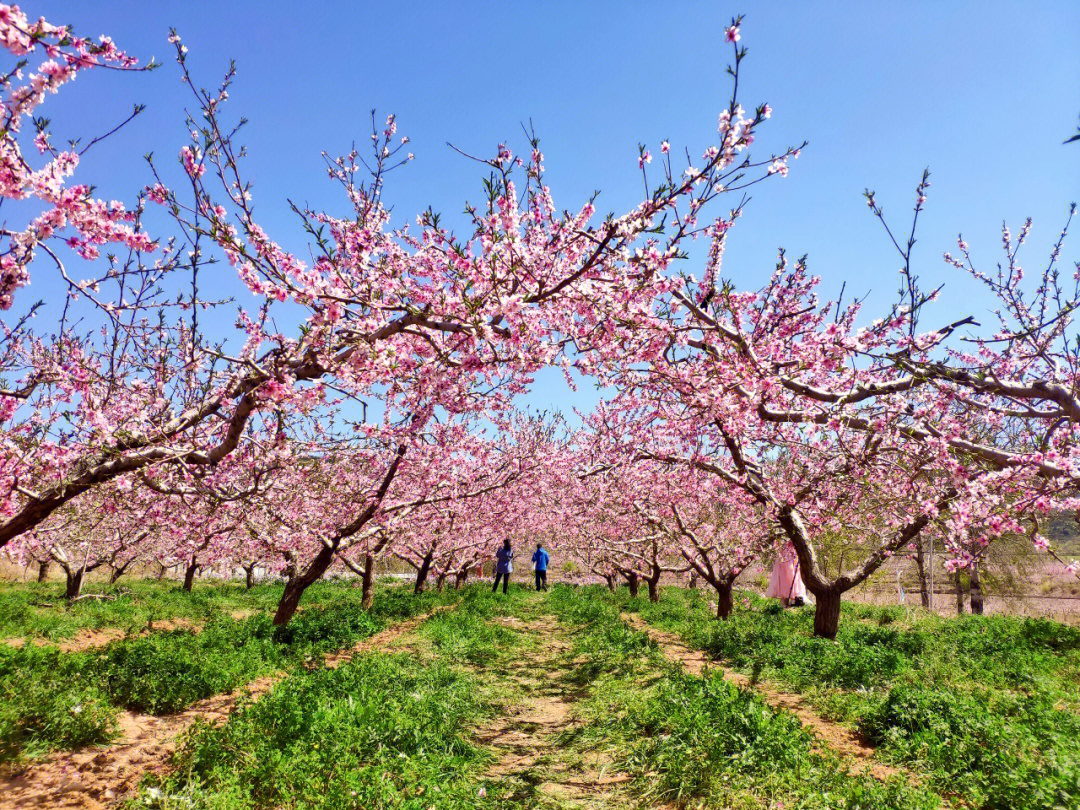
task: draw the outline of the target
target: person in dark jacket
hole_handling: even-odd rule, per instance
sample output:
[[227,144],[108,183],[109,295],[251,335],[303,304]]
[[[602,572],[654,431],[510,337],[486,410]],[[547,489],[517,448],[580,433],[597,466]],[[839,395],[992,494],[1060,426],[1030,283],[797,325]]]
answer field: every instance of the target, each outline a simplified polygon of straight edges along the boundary
[[509,538],[506,538],[501,548],[497,551],[496,558],[496,574],[492,592],[496,592],[501,579],[503,586],[503,594],[507,593],[509,581],[509,576],[512,571],[512,561],[514,553],[511,547],[511,542]]
[[532,557],[533,565],[534,563],[536,591],[547,590],[546,579],[546,574],[549,563],[549,555],[543,547],[542,543],[537,543],[537,548]]

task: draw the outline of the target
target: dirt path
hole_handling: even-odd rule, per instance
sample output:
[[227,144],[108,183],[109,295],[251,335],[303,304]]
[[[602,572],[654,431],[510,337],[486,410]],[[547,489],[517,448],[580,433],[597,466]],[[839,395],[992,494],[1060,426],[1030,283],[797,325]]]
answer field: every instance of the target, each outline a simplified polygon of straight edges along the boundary
[[[0,810],[104,810],[114,806],[133,792],[144,774],[166,772],[179,735],[200,718],[213,724],[224,723],[243,695],[257,697],[269,691],[285,674],[278,673],[258,679],[231,693],[212,697],[195,704],[183,712],[161,717],[125,711],[120,714],[118,741],[109,746],[54,753],[49,759],[34,764],[16,775],[0,774]],[[414,628],[435,613],[451,606],[441,606],[435,610],[397,624],[367,638],[348,650],[326,656],[326,666],[339,666],[356,655],[388,644]]]
[[681,664],[690,674],[699,675],[707,668],[720,671],[724,678],[740,686],[755,690],[772,707],[793,713],[806,728],[810,730],[821,746],[852,761],[853,771],[866,773],[882,781],[897,775],[912,776],[907,771],[883,763],[874,758],[874,749],[855,731],[821,717],[807,703],[803,695],[778,690],[766,684],[752,681],[748,676],[722,666],[702,652],[687,647],[676,634],[654,628],[637,614],[623,614],[623,618],[630,626],[646,634],[656,642],[667,659]]
[[498,668],[497,677],[513,701],[505,714],[476,731],[476,740],[491,749],[497,759],[484,776],[513,788],[513,798],[536,808],[586,808],[593,810],[624,808],[632,804],[622,789],[630,776],[611,772],[607,758],[595,753],[580,755],[566,741],[583,722],[575,714],[573,704],[581,696],[582,688],[566,680],[567,667],[560,664],[571,648],[566,630],[551,616],[544,616],[528,622],[515,617],[496,619],[502,625],[530,634],[534,641],[519,654],[492,666]]

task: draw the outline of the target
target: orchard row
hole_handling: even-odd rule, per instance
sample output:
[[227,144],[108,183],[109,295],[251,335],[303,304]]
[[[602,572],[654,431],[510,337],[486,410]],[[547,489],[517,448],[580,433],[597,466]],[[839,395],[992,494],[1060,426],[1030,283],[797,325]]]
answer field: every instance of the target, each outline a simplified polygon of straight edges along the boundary
[[[460,581],[507,536],[520,545],[543,540],[599,577],[656,583],[664,570],[692,570],[716,590],[721,617],[730,613],[734,578],[750,563],[790,543],[816,607],[815,633],[835,636],[841,596],[912,545],[931,538],[948,549],[951,566],[972,567],[1002,536],[1023,534],[1052,553],[1039,521],[1077,506],[1080,373],[1071,323],[1080,298],[1076,269],[1061,266],[1065,232],[1028,281],[1019,258],[1031,224],[1003,235],[1004,258],[993,272],[978,270],[963,239],[942,269],[977,279],[997,305],[996,323],[941,317],[932,306],[943,275],[924,288],[912,263],[912,248],[930,180],[921,178],[910,223],[889,222],[871,191],[866,201],[897,252],[901,283],[893,307],[865,314],[857,301],[823,300],[805,262],[782,253],[758,290],[740,290],[725,281],[722,258],[749,186],[783,177],[802,147],[760,156],[751,147],[772,110],[741,103],[738,84],[746,54],[737,19],[721,35],[731,50],[731,94],[705,149],[641,148],[642,197],[630,210],[602,215],[591,200],[561,209],[552,197],[538,140],[531,133],[520,156],[505,144],[481,164],[482,196],[451,224],[429,208],[410,222],[396,221],[382,201],[386,178],[413,158],[393,116],[374,124],[368,145],[325,164],[344,201],[335,213],[294,205],[296,233],[274,235],[261,225],[245,169],[244,122],[227,111],[232,68],[214,89],[201,89],[179,35],[170,35],[179,78],[191,92],[183,145],[164,139],[156,154],[177,154],[176,163],[147,157],[146,184],[130,204],[99,199],[77,164],[98,139],[57,143],[42,112],[70,98],[69,82],[84,71],[145,71],[107,38],[92,40],[0,5],[0,40],[8,53],[0,137],[0,306],[5,312],[0,340],[0,549],[22,562],[58,562],[75,594],[86,570],[137,559],[184,567],[188,583],[200,567],[222,564],[274,570],[288,580],[274,622],[288,624],[305,590],[335,568],[355,571],[369,590],[379,560],[395,556],[427,575]],[[553,366],[611,393],[578,428],[514,409],[538,371]],[[223,325],[228,303],[203,292],[208,274],[244,296],[232,330]],[[67,296],[46,306],[28,298],[30,277]],[[846,568],[827,572],[821,549],[843,543]],[[306,241],[303,259],[283,245]]]

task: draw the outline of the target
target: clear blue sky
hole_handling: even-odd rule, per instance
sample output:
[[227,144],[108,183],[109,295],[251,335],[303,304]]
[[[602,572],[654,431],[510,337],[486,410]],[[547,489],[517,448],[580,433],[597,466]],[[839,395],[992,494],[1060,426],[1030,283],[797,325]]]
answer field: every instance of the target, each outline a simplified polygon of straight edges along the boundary
[[[656,147],[663,138],[698,155],[715,134],[716,117],[728,94],[723,28],[733,14],[745,13],[742,44],[748,46],[741,96],[746,106],[767,101],[776,111],[757,143],[762,156],[807,138],[810,144],[787,178],[759,187],[726,252],[725,273],[741,287],[757,287],[769,275],[779,245],[795,255],[806,253],[831,294],[847,279],[849,292],[870,293],[869,309],[886,304],[896,286],[898,261],[860,195],[869,185],[887,211],[906,221],[920,170],[929,165],[933,182],[916,252],[920,275],[949,282],[938,310],[942,322],[959,313],[985,315],[985,304],[969,281],[946,270],[939,258],[961,230],[985,268],[997,260],[1001,222],[1036,218],[1026,264],[1041,267],[1070,201],[1080,197],[1080,144],[1061,145],[1076,129],[1080,104],[1080,2],[923,2],[919,3],[677,2],[412,3],[139,1],[25,3],[27,13],[70,24],[83,35],[106,33],[131,54],[166,62],[149,75],[87,74],[62,92],[74,106],[63,114],[47,103],[57,136],[98,134],[123,117],[134,101],[150,105],[146,115],[88,155],[79,174],[97,181],[102,195],[129,199],[147,180],[145,166],[131,157],[153,149],[163,164],[171,162],[184,141],[183,108],[188,102],[165,38],[174,25],[190,49],[189,64],[205,86],[214,84],[230,57],[239,64],[230,109],[251,119],[246,138],[258,212],[272,236],[303,254],[303,237],[285,206],[286,197],[342,211],[342,199],[323,174],[320,151],[340,153],[367,138],[369,109],[396,113],[417,160],[391,178],[387,196],[400,216],[410,218],[428,206],[456,215],[465,199],[480,199],[478,167],[447,149],[447,140],[473,153],[489,153],[504,139],[518,152],[524,147],[519,123],[533,118],[558,206],[575,208],[600,188],[600,211],[624,209],[638,200],[637,143]],[[589,406],[595,394],[569,395],[556,374],[544,374],[530,400],[536,406]],[[50,295],[44,272],[35,276],[33,298]],[[1080,233],[1065,258],[1080,258]],[[75,115],[94,123],[75,130]]]

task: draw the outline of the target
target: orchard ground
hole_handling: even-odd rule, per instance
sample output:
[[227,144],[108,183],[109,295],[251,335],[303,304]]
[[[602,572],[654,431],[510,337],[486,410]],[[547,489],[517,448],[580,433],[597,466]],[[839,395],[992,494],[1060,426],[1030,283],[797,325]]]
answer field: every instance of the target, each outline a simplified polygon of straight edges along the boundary
[[419,595],[385,580],[368,612],[360,608],[360,590],[343,581],[313,585],[290,627],[274,628],[269,621],[282,585],[199,584],[189,593],[170,581],[134,580],[115,600],[87,599],[66,607],[60,583],[0,585],[0,636],[23,642],[0,646],[0,807],[81,808],[591,808],[1073,808],[1080,805],[1080,630],[1053,621],[1003,616],[938,617],[917,609],[846,604],[836,641],[812,637],[812,608],[781,610],[777,604],[742,591],[729,621],[717,622],[706,591],[663,587],[659,603],[594,586],[555,585],[543,595],[516,583],[505,597],[480,584]]

